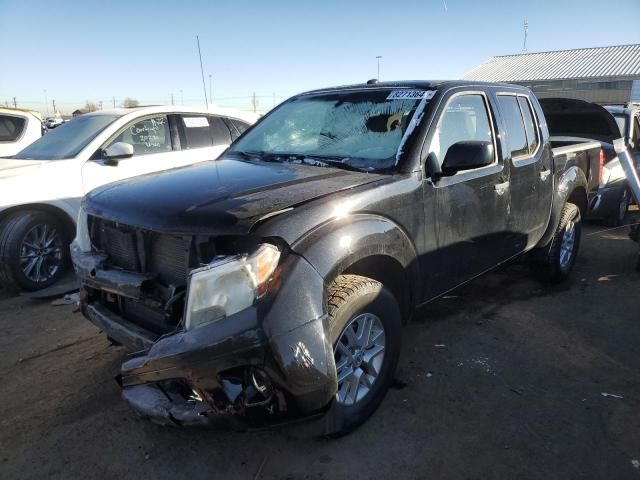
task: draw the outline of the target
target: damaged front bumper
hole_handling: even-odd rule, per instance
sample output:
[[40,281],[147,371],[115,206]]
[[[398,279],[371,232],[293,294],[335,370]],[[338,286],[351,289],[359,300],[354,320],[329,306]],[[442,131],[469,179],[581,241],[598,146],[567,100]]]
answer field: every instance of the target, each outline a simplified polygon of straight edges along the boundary
[[[324,410],[334,398],[337,386],[332,346],[326,335],[327,327],[322,302],[323,282],[318,273],[301,257],[290,255],[285,262],[286,275],[282,275],[277,290],[265,304],[260,304],[218,321],[192,330],[179,330],[163,335],[156,335],[115,313],[96,300],[96,290],[135,299],[140,298],[142,286],[146,279],[137,274],[102,268],[103,257],[98,254],[72,251],[75,268],[82,281],[81,309],[85,316],[114,340],[138,352],[130,356],[122,365],[119,380],[123,389],[123,397],[138,413],[162,424],[192,426],[229,425],[247,427],[258,427],[313,415]],[[303,292],[297,287],[312,284],[315,289]]]

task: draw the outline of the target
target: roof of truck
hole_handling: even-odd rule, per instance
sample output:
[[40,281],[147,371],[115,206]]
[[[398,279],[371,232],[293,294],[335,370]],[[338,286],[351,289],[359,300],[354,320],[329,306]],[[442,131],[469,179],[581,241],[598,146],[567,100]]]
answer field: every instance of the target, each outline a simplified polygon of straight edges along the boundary
[[358,90],[375,89],[387,89],[391,88],[404,89],[422,89],[420,90],[436,89],[439,87],[445,86],[449,88],[463,86],[496,86],[513,87],[521,89],[526,89],[526,87],[504,83],[487,82],[464,80],[404,80],[400,81],[395,81],[355,84],[322,88],[308,91],[301,94],[311,94],[334,91]]

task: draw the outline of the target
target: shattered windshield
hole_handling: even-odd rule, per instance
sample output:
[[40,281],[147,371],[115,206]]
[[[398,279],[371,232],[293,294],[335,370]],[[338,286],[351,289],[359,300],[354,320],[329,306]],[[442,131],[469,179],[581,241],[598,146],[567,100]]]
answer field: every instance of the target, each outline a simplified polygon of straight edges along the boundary
[[422,90],[403,90],[381,89],[380,90],[336,92],[300,96],[286,102],[266,117],[246,135],[233,145],[230,152],[241,152],[261,155],[277,161],[284,161],[294,159],[298,161],[315,160],[317,164],[322,164],[325,158],[332,166],[343,164],[350,167],[366,170],[386,169],[395,166],[397,152],[410,121],[426,92]]

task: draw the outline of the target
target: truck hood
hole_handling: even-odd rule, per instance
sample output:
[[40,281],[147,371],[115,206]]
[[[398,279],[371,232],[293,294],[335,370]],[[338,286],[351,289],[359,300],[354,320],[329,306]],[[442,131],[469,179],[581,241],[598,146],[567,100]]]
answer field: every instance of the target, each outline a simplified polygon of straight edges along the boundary
[[544,98],[539,100],[546,119],[551,136],[558,136],[577,137],[591,139],[612,144],[614,140],[620,137],[619,129],[612,114],[603,107],[599,105],[580,100],[563,98]]
[[32,173],[44,164],[48,162],[47,160],[28,160],[5,158],[0,158],[0,178],[3,178]]
[[143,176],[108,185],[95,190],[86,197],[84,207],[87,212],[96,216],[143,229],[167,233],[193,235],[236,235],[248,233],[257,222],[289,210],[303,203],[344,190],[383,179],[384,175],[348,171],[340,169],[285,163],[271,163],[220,158],[216,161],[209,161],[191,166]]

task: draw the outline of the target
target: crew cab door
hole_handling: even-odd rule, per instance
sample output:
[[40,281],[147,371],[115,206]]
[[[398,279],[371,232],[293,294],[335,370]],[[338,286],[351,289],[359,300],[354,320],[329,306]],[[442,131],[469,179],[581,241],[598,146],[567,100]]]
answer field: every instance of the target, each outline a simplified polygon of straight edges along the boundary
[[[99,186],[136,176],[168,169],[180,165],[180,148],[177,136],[172,133],[174,129],[174,118],[170,118],[166,115],[153,115],[147,117],[139,118],[128,124],[102,146],[89,161],[85,162],[82,169],[83,186],[85,194]],[[102,151],[116,142],[124,142],[132,145],[134,150],[133,156],[111,164],[103,158]]]
[[500,124],[502,151],[505,161],[510,163],[510,211],[508,227],[511,234],[507,248],[515,254],[535,245],[545,232],[550,215],[553,188],[552,157],[549,149],[542,146],[542,135],[537,115],[529,98],[521,93],[499,92],[496,97],[501,120]]
[[[491,142],[494,150],[494,160],[492,164],[470,170],[460,171],[454,175],[426,181],[431,185],[435,205],[438,269],[432,282],[433,294],[437,295],[457,286],[487,270],[509,257],[504,248],[510,195],[508,171],[497,152],[496,129],[493,113],[487,93],[483,91],[463,91],[453,93],[443,99],[436,115],[437,122],[427,138],[427,155],[434,155],[441,166],[449,148],[457,142],[472,141]],[[426,225],[427,229],[433,231],[433,225]]]

